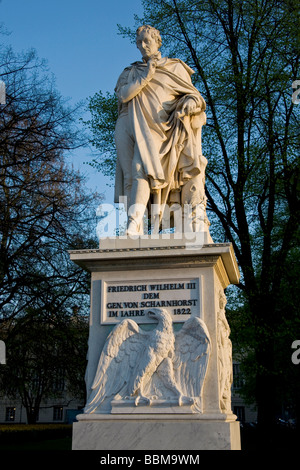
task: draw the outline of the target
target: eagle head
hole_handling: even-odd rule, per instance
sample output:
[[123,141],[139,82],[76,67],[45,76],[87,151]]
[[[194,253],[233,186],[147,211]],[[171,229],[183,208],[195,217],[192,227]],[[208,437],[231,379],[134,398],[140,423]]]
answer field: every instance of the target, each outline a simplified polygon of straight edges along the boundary
[[146,311],[146,313],[150,319],[157,320],[155,321],[166,323],[172,323],[172,319],[171,316],[167,310],[160,308],[151,308]]

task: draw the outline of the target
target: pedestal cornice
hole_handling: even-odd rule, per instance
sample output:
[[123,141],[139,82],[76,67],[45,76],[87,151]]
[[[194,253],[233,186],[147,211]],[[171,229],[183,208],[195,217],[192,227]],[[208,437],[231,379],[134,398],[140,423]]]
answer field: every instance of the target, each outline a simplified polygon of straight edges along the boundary
[[156,244],[151,243],[142,245],[134,240],[125,241],[125,243],[119,243],[118,247],[69,251],[70,257],[73,262],[90,272],[117,271],[124,271],[140,269],[150,269],[185,268],[216,266],[224,285],[230,283],[235,284],[239,283],[240,274],[231,243],[216,244],[218,243],[201,245],[201,247],[197,246],[183,244],[178,240],[172,239],[168,245],[164,239],[162,246],[159,239]]

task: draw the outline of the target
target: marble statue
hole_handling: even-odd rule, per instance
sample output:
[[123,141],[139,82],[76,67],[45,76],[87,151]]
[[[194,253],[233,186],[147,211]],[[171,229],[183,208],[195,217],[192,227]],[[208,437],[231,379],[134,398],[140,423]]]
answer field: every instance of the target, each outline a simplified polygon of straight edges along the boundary
[[128,234],[142,234],[143,218],[146,208],[150,207],[154,233],[158,233],[163,221],[169,213],[179,207],[186,218],[185,231],[200,231],[200,219],[208,223],[205,212],[206,198],[204,193],[206,158],[202,155],[201,142],[201,130],[206,121],[205,109],[206,103],[191,81],[192,69],[180,60],[161,56],[159,49],[162,43],[159,31],[147,24],[138,28],[136,35],[136,44],[142,55],[142,60],[132,64],[121,73],[115,89],[119,104],[119,114],[115,131],[117,158],[115,189],[115,202],[119,202],[121,197],[126,198],[128,213]]
[[204,322],[196,317],[192,317],[184,323],[180,331],[174,334],[171,315],[164,309],[154,308],[146,312],[150,318],[157,320],[157,327],[151,331],[142,330],[135,321],[128,319],[124,320],[116,326],[108,336],[100,357],[91,392],[84,411],[86,413],[109,412],[112,401],[123,401],[126,406],[126,401],[134,406],[155,406],[157,402],[179,406],[188,405],[192,407],[194,413],[201,412],[201,396],[211,348],[210,335]]

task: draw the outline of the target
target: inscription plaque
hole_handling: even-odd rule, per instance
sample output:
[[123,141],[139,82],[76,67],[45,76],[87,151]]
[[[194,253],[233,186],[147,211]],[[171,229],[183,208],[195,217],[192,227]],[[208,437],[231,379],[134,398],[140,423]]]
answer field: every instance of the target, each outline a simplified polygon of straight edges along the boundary
[[201,307],[201,283],[199,278],[188,279],[184,279],[146,281],[103,281],[102,286],[102,290],[101,323],[108,324],[114,324],[118,323],[126,318],[131,318],[138,323],[153,323],[146,314],[147,310],[153,308],[157,307],[166,309],[171,315],[174,322],[184,322],[192,316],[202,316]]

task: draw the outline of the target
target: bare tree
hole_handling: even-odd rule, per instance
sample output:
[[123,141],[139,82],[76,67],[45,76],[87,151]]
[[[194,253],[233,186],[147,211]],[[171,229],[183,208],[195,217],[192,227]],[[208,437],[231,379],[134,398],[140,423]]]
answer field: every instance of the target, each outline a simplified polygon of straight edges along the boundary
[[67,153],[82,145],[83,141],[80,132],[77,128],[78,110],[67,107],[47,76],[44,64],[38,60],[33,52],[18,56],[9,49],[0,58],[0,76],[6,85],[6,104],[1,106],[0,113],[0,269],[0,303],[1,315],[7,319],[22,314],[29,307],[47,308],[51,304],[59,308],[78,292],[86,292],[86,275],[69,261],[67,249],[94,246],[93,231],[95,224],[95,204],[100,201],[100,196],[89,194],[84,188],[83,177],[73,170],[66,157]]

